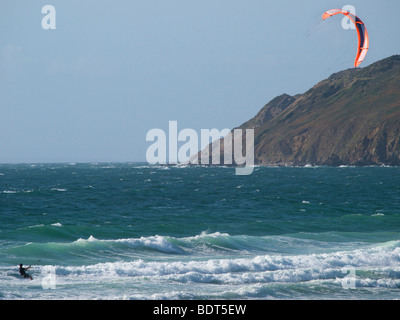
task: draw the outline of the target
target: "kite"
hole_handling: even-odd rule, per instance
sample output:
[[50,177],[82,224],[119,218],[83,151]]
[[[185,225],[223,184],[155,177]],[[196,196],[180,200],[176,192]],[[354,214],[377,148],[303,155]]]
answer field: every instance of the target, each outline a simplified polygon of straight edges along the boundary
[[369,38],[367,30],[363,22],[356,16],[347,11],[340,9],[332,9],[325,12],[322,17],[324,20],[328,18],[337,14],[342,14],[346,16],[354,23],[358,36],[358,43],[357,54],[355,60],[354,67],[358,67],[364,59],[368,51],[369,47]]

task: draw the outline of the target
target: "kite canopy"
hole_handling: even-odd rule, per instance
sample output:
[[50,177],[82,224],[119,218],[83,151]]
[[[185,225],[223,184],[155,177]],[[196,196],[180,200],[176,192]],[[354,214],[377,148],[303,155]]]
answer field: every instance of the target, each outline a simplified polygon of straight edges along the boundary
[[340,9],[332,9],[325,12],[322,17],[324,20],[328,18],[337,14],[342,14],[348,17],[354,24],[356,28],[358,36],[358,48],[356,57],[354,65],[358,67],[364,59],[368,51],[369,47],[369,38],[367,30],[363,22],[356,16],[347,11]]

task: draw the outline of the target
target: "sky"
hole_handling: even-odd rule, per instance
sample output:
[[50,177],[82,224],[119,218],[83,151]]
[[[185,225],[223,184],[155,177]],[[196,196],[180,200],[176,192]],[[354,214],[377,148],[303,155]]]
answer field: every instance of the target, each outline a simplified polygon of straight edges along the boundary
[[[360,68],[400,52],[400,41],[394,38],[400,32],[400,2],[396,0],[384,0],[377,6],[376,1],[368,0],[333,1],[327,0],[283,0],[277,1],[255,0],[145,0],[84,0],[2,0],[0,6],[0,163],[71,162],[134,162],[146,160],[146,151],[152,143],[145,140],[147,132],[158,127],[168,133],[169,121],[177,121],[179,131],[188,127],[200,133],[201,129],[232,129],[256,115],[263,106],[275,97],[284,93],[292,95],[302,93],[333,73],[353,67],[357,43],[356,31],[342,28],[342,16],[336,16],[322,22],[322,15],[325,10],[351,5],[366,25],[370,36],[370,50]],[[41,13],[44,5],[52,5],[55,10],[55,29],[44,29],[42,23],[48,12]]]

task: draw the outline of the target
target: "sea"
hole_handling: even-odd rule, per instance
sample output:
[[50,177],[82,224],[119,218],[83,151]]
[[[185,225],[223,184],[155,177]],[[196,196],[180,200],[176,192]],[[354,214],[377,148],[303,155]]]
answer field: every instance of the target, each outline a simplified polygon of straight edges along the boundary
[[[54,164],[0,164],[0,299],[5,300],[243,300],[344,300],[374,299],[391,300],[400,299],[400,167],[332,167],[316,166],[294,167],[255,167],[252,175],[240,176],[230,167],[151,166],[145,163],[58,163]],[[22,278],[18,271],[19,263],[28,268],[33,280]]]

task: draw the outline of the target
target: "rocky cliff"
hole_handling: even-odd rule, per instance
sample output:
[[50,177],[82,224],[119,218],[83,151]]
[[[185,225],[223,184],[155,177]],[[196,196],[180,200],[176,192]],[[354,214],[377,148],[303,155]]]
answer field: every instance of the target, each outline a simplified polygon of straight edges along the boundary
[[[365,68],[350,69],[333,74],[327,79],[322,81],[303,94],[292,96],[284,94],[275,98],[263,107],[256,116],[241,125],[239,129],[254,129],[255,153],[255,163],[261,165],[330,165],[334,166],[343,165],[400,165],[400,54],[377,62]],[[223,151],[223,138],[220,146]]]

